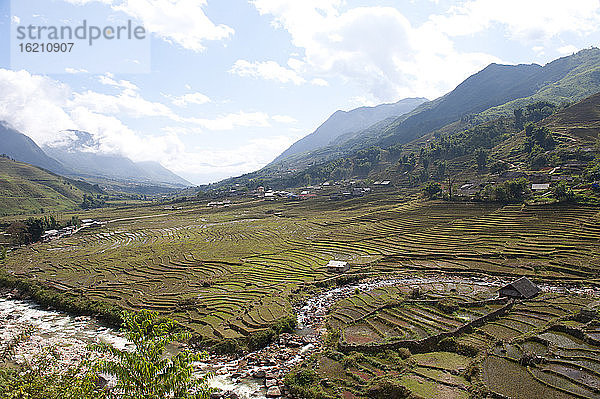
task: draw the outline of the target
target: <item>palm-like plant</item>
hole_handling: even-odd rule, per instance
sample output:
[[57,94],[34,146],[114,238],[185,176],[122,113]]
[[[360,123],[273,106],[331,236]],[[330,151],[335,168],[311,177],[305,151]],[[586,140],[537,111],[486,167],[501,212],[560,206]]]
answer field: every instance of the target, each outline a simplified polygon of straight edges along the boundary
[[186,349],[173,356],[167,356],[165,352],[166,346],[172,342],[186,342],[189,338],[189,334],[178,331],[176,323],[171,320],[161,320],[156,312],[142,311],[137,313],[125,312],[123,316],[125,337],[134,345],[133,350],[122,350],[105,343],[99,343],[92,346],[93,351],[108,355],[108,359],[101,359],[96,361],[92,369],[96,372],[104,373],[117,378],[117,384],[111,395],[121,399],[207,399],[212,391],[207,382],[207,377],[198,377],[193,374],[194,368],[192,363],[206,358],[206,353],[195,354]]

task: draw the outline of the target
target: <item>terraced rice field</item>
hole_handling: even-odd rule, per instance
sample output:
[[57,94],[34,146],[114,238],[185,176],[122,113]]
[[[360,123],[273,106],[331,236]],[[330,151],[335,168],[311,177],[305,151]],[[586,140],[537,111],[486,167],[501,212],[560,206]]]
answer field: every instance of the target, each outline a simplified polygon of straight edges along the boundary
[[503,307],[505,303],[488,301],[497,295],[494,287],[485,284],[465,283],[464,284],[438,282],[434,283],[419,283],[382,288],[362,294],[352,296],[339,302],[329,316],[329,328],[342,330],[342,341],[349,344],[374,344],[406,340],[420,340],[459,329],[469,322],[480,318]]
[[[598,271],[593,266],[600,258],[600,214],[597,208],[551,206],[537,207],[410,201],[388,194],[374,194],[367,198],[334,203],[319,199],[297,202],[266,202],[248,201],[219,209],[212,209],[201,203],[185,202],[181,210],[167,211],[159,207],[144,207],[120,210],[101,210],[79,216],[91,217],[110,222],[102,229],[86,231],[69,238],[36,245],[13,252],[7,262],[7,268],[14,273],[36,279],[65,291],[108,302],[130,309],[154,309],[173,316],[206,339],[237,338],[262,329],[290,313],[293,293],[310,284],[335,277],[324,266],[333,259],[350,261],[351,273],[378,273],[413,270],[476,274],[529,275],[541,280],[598,282]],[[437,308],[424,304],[415,304],[405,308],[390,308],[379,314],[363,318],[364,328],[371,330],[374,343],[392,337],[421,337],[452,329],[464,319],[488,310],[473,308],[461,315],[442,314]],[[457,302],[465,294],[459,290],[451,293]],[[347,314],[341,321],[346,322],[358,315]],[[410,322],[412,329],[402,329],[403,322]]]
[[[597,296],[570,292],[557,293],[551,287],[533,299],[503,302],[492,299],[497,295],[498,285],[440,278],[434,283],[432,278],[415,279],[414,283],[404,281],[394,286],[378,288],[370,292],[358,293],[339,301],[328,315],[328,329],[341,332],[337,346],[344,354],[335,359],[322,355],[321,364],[347,364],[352,358],[355,365],[337,376],[336,383],[356,398],[370,397],[367,390],[383,376],[390,376],[417,397],[430,398],[504,397],[519,399],[544,398],[600,398],[600,341],[598,337],[600,318],[596,312],[600,304]],[[408,360],[391,359],[402,354],[408,347],[413,353]],[[493,318],[482,318],[502,308]],[[474,319],[479,321],[465,329]]]

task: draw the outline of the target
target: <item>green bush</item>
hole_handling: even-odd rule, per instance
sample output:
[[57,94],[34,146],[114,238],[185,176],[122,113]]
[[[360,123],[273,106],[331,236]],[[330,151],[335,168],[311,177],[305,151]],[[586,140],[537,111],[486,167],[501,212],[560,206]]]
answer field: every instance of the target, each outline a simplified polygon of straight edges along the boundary
[[407,348],[399,348],[397,352],[399,357],[404,360],[407,359],[412,355],[409,349]]
[[423,189],[423,191],[428,198],[431,199],[436,198],[442,191],[442,187],[440,183],[432,182],[428,182]]
[[268,329],[251,334],[248,338],[248,348],[252,351],[258,350],[263,348],[269,345],[275,339],[276,335],[275,331],[270,328]]
[[569,202],[574,200],[575,196],[573,190],[567,185],[565,181],[560,181],[552,186],[551,190],[555,198],[560,202]]
[[237,354],[243,351],[243,349],[240,344],[238,340],[232,339],[227,339],[219,342],[210,349],[219,354]]
[[354,352],[344,358],[342,362],[344,368],[356,367],[357,366],[359,362],[363,361],[365,358],[364,354],[359,352]]
[[322,387],[317,384],[320,379],[318,374],[313,369],[302,368],[289,372],[284,378],[284,383],[292,393],[299,397],[307,399],[333,399],[335,398],[323,391]]
[[[109,397],[109,393],[96,386],[98,378],[90,373],[86,374],[80,367],[74,367],[59,373],[48,372],[57,366],[58,356],[53,347],[47,347],[39,354],[19,365],[0,368],[0,397],[8,399],[104,399]],[[11,364],[14,360],[14,348],[20,343],[27,340],[31,331],[27,330],[9,342],[6,349],[0,354],[0,364]]]
[[71,370],[61,375],[45,374],[38,369],[33,369],[22,367],[14,369],[8,369],[4,368],[0,369],[0,397],[7,399],[103,399],[108,398],[107,392],[101,389],[97,389],[92,379],[83,378],[77,377],[75,370]]
[[283,318],[279,320],[271,327],[277,335],[284,333],[293,333],[297,326],[297,318],[292,315]]
[[205,359],[207,353],[195,354],[188,350],[183,350],[172,356],[167,356],[166,347],[173,342],[186,342],[191,336],[187,333],[179,332],[177,324],[171,320],[160,320],[157,313],[145,310],[138,313],[124,312],[123,317],[125,326],[124,330],[126,338],[134,344],[134,351],[122,350],[105,343],[94,344],[91,348],[95,351],[108,356],[108,361],[104,358],[96,361],[93,365],[92,370],[110,375],[117,378],[117,385],[115,389],[119,399],[162,399],[166,398],[181,399],[208,399],[212,391],[208,385],[206,377],[198,378],[193,375],[194,371],[193,362]]

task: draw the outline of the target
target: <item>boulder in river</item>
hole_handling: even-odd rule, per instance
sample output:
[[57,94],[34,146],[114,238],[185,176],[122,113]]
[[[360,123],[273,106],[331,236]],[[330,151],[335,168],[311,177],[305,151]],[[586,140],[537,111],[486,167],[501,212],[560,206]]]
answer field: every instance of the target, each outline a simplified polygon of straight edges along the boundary
[[278,386],[276,385],[270,387],[267,392],[266,395],[267,398],[276,398],[281,397],[281,392]]

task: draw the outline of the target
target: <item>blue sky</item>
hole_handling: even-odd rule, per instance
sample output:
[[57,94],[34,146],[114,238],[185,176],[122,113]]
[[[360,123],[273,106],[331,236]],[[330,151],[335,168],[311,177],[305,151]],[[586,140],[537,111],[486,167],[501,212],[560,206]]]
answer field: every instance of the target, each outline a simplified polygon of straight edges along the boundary
[[[85,129],[94,135],[97,145],[89,150],[123,154],[135,160],[155,160],[198,185],[260,168],[301,137],[311,132],[335,110],[395,101],[410,96],[436,98],[491,62],[540,64],[599,43],[600,1],[480,0],[447,1],[419,0],[103,0],[13,0],[0,0],[0,117],[42,145],[58,145],[71,139],[65,129]],[[150,31],[148,46],[137,53],[133,50],[98,43],[85,57],[60,59],[66,63],[58,72],[48,59],[28,64],[10,62],[17,43],[9,37],[21,24],[78,24],[83,18],[107,24],[130,19]],[[134,60],[140,65],[139,73],[132,73],[124,62]]]

